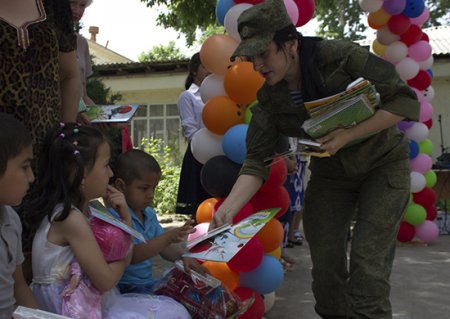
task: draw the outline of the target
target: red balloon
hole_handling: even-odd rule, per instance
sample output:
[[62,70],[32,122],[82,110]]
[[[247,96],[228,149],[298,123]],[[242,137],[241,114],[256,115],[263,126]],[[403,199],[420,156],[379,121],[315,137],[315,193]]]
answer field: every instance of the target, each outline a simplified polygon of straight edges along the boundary
[[410,224],[406,222],[402,221],[400,225],[399,231],[397,235],[397,240],[401,242],[407,242],[411,241],[414,238],[415,234],[415,227]]
[[419,70],[418,74],[413,78],[407,81],[408,85],[419,90],[424,90],[429,87],[432,81],[432,77],[431,76],[427,71],[423,70]]
[[275,188],[282,186],[286,180],[287,176],[287,166],[283,157],[277,157],[273,159],[270,167],[269,176],[265,183],[262,186],[259,191],[266,192],[270,191]]
[[234,291],[242,301],[244,301],[252,297],[255,299],[251,307],[243,314],[238,319],[262,319],[265,311],[264,301],[260,294],[253,290],[249,288],[243,287],[239,287]]
[[294,0],[294,1],[297,6],[299,13],[299,17],[295,27],[299,27],[304,25],[311,20],[311,19],[314,15],[315,5],[315,1],[313,0]]
[[388,22],[388,26],[390,31],[395,34],[400,35],[405,34],[403,33],[407,32],[410,27],[411,23],[409,18],[402,14],[398,14],[400,15],[395,15],[390,18]]
[[255,212],[261,210],[269,208],[280,208],[279,213],[274,217],[277,218],[283,215],[287,210],[289,206],[290,202],[289,194],[283,186],[279,186],[279,187],[271,189],[270,191],[264,192],[258,191],[253,197],[250,201],[251,205],[252,205]]
[[416,25],[412,24],[409,29],[405,33],[400,36],[400,40],[408,46],[409,46],[417,42],[421,39],[422,35],[422,31],[420,27]]
[[429,42],[429,38],[427,34],[424,32],[422,32],[422,36],[421,36],[420,40],[423,40]]
[[253,270],[257,268],[261,262],[263,258],[264,254],[264,249],[261,243],[257,237],[253,237],[228,263],[229,268],[236,272],[248,272]]
[[426,187],[421,191],[416,193],[413,193],[413,201],[417,204],[421,205],[424,207],[428,207],[434,205],[436,201],[436,194],[435,192],[432,188]]
[[435,206],[436,205],[430,205],[432,206],[427,206],[425,207],[427,215],[426,218],[426,220],[434,221],[436,219],[437,215],[437,210]]
[[431,129],[433,124],[433,120],[431,119],[428,120],[424,122],[423,123],[429,128],[427,129]]

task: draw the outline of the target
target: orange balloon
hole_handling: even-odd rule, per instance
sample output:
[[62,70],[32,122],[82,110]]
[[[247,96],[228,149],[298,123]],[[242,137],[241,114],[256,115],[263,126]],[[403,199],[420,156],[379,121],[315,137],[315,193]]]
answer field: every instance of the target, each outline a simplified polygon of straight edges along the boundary
[[225,75],[231,65],[235,63],[230,61],[230,57],[237,47],[239,42],[230,36],[221,34],[217,34],[209,37],[204,41],[200,50],[200,58],[203,66],[209,71],[213,73],[221,75]]
[[282,225],[277,219],[273,218],[259,231],[256,235],[260,241],[264,248],[264,252],[272,252],[280,246],[284,237],[284,230]]
[[221,96],[216,96],[208,101],[205,105],[202,114],[202,119],[205,126],[209,131],[218,135],[224,135],[227,130],[235,125],[240,124],[244,122],[245,109],[236,104],[234,101],[227,97]]
[[198,224],[203,223],[208,223],[212,220],[213,212],[214,207],[218,201],[216,198],[209,198],[205,200],[198,206],[196,213],[196,220]]
[[240,282],[240,278],[238,273],[230,269],[226,263],[222,262],[205,261],[202,265],[209,270],[212,276],[218,279],[226,286],[232,291],[238,287]]
[[369,26],[375,29],[378,29],[387,24],[389,20],[391,17],[391,15],[385,11],[383,7],[380,8],[380,9],[374,12],[369,13],[368,18],[368,22]]
[[224,80],[224,87],[227,94],[230,98],[236,102],[241,105],[247,105],[255,100],[256,100],[257,91],[260,89],[264,82],[264,78],[257,72],[253,68],[253,63],[249,62],[239,62],[231,67],[226,74]]
[[267,253],[267,254],[272,256],[279,260],[281,258],[282,250],[280,245],[279,247],[278,247],[274,250],[270,252]]

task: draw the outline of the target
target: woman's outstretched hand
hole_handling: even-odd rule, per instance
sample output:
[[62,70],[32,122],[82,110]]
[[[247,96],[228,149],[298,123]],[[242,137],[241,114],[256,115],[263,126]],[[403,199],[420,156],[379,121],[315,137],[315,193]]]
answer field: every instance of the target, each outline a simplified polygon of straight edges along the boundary
[[232,224],[233,218],[233,214],[230,213],[219,207],[219,208],[214,214],[213,218],[210,223],[209,230],[211,230],[221,226],[225,224]]

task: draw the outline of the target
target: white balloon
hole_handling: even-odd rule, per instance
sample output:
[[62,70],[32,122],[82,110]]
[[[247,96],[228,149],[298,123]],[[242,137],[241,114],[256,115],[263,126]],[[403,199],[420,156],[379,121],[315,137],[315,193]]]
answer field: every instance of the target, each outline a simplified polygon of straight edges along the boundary
[[264,294],[263,296],[265,309],[265,313],[266,313],[271,310],[275,302],[275,292],[270,292],[272,293]]
[[242,4],[237,4],[231,7],[226,14],[224,20],[224,25],[226,30],[229,35],[235,39],[240,42],[241,41],[240,36],[238,32],[238,23],[237,21],[241,13],[246,10],[254,6],[252,4],[244,3],[240,3]]
[[415,122],[414,125],[405,130],[405,134],[409,139],[413,140],[418,143],[428,137],[429,131],[428,127],[424,124],[419,122]]
[[377,30],[376,37],[379,42],[384,45],[388,45],[395,42],[399,40],[400,38],[399,36],[393,33],[389,30],[388,26],[384,26]]
[[191,150],[193,155],[196,160],[203,164],[204,164],[211,158],[220,155],[225,155],[222,148],[222,136],[217,135],[212,133],[208,130],[206,128],[202,128],[195,133],[191,141]]
[[421,191],[422,190],[423,190],[426,185],[426,180],[423,174],[414,171],[410,173],[411,185],[410,190],[412,193],[416,193]]
[[206,103],[212,98],[218,96],[227,96],[227,95],[224,88],[224,77],[223,75],[213,74],[209,74],[202,82],[200,88],[200,95],[203,102]]
[[401,79],[405,81],[409,80],[413,78],[418,74],[419,70],[419,64],[414,60],[412,58],[406,57],[395,65],[395,68],[399,74]]
[[380,9],[383,4],[383,0],[359,0],[359,4],[362,10],[365,11],[370,12],[374,12]]
[[431,54],[426,60],[418,62],[421,70],[427,70],[431,68],[433,64],[434,60],[433,56]]
[[402,42],[401,41],[397,41],[388,45],[385,52],[385,57],[386,55],[387,60],[394,64],[396,64],[407,56],[408,51],[408,47]]
[[435,93],[434,88],[430,85],[429,87],[422,91],[423,99],[429,102],[431,102],[433,99],[435,95]]

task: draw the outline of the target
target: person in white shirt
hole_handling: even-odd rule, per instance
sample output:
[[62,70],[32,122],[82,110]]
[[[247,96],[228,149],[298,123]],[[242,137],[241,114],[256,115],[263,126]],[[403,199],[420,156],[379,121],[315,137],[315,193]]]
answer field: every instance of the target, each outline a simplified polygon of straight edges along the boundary
[[189,65],[189,73],[186,79],[185,84],[186,90],[181,93],[178,102],[178,107],[184,136],[189,141],[183,161],[179,183],[177,201],[176,212],[182,214],[189,214],[195,217],[197,208],[202,201],[211,197],[203,188],[200,181],[200,172],[203,165],[195,159],[191,151],[190,142],[194,134],[200,129],[204,127],[202,120],[202,113],[204,104],[200,96],[200,85],[204,79],[209,73],[201,63],[199,53],[195,53],[191,58]]

